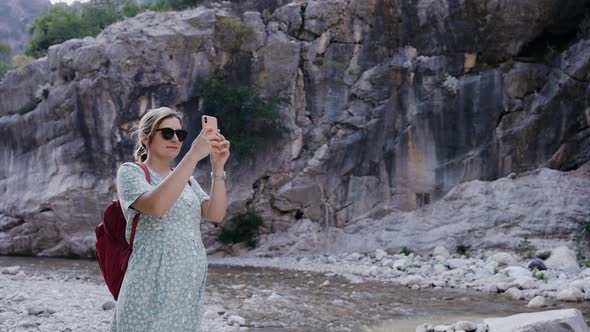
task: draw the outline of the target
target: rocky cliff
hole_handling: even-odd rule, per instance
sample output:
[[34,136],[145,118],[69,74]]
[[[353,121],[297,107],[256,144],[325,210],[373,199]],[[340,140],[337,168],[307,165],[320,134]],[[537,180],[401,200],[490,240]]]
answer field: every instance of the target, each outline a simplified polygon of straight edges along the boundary
[[[422,226],[413,218],[395,218],[400,212],[435,215],[454,187],[472,181],[491,181],[543,167],[564,171],[576,170],[590,158],[590,109],[589,104],[590,40],[576,40],[575,31],[586,2],[549,0],[508,2],[493,0],[479,2],[386,0],[293,1],[274,10],[238,12],[230,4],[212,5],[178,13],[146,13],[108,27],[98,37],[70,41],[49,48],[48,56],[10,73],[0,83],[0,129],[5,137],[0,143],[0,253],[92,256],[94,243],[93,230],[109,200],[115,197],[115,175],[118,164],[131,159],[133,142],[129,132],[148,107],[172,105],[185,114],[192,138],[199,132],[200,100],[193,88],[196,81],[220,71],[256,88],[264,96],[286,95],[290,103],[281,112],[289,133],[286,138],[259,152],[253,162],[231,162],[228,166],[229,216],[254,207],[266,220],[261,233],[286,231],[293,223],[308,220],[324,229],[347,229],[371,220],[388,224],[379,227],[412,229],[417,237]],[[541,221],[525,214],[514,225],[510,209],[523,210],[511,198],[527,195],[526,191],[510,191],[516,194],[486,208],[503,215],[494,221],[484,218],[474,224],[474,232],[480,235],[504,222],[523,229],[531,237],[573,243],[573,229],[590,214],[587,206],[573,213],[564,212],[551,235],[537,223]],[[255,32],[238,46],[226,44],[220,36],[219,22],[225,17],[236,17]],[[416,242],[417,249],[451,239],[463,229],[446,224],[452,219],[425,217],[431,227],[447,230],[424,246]],[[589,192],[574,185],[561,188],[559,195],[579,195],[582,200],[590,198]],[[204,161],[195,174],[204,187],[208,189],[208,164]],[[206,244],[211,244],[218,229],[205,227]],[[556,199],[552,181],[538,191]],[[483,186],[472,195],[488,194],[495,186]],[[382,236],[392,250],[402,244]],[[496,246],[506,246],[508,239],[497,238]]]

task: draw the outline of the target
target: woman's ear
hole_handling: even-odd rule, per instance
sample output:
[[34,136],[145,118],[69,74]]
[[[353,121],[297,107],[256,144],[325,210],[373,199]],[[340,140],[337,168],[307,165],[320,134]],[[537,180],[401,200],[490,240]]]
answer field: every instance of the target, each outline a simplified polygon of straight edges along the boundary
[[144,146],[147,149],[148,138],[147,135],[146,135],[142,133],[141,136],[141,140]]

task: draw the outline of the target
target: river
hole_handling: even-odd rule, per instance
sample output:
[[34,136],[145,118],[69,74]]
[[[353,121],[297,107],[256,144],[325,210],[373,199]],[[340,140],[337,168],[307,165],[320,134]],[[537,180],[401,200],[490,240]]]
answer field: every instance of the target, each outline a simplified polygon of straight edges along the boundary
[[[223,260],[216,260],[215,264],[209,264],[206,306],[220,306],[246,319],[247,324],[255,331],[305,331],[414,332],[417,325],[427,322],[437,324],[466,320],[477,321],[483,318],[506,316],[518,313],[539,311],[526,308],[526,303],[509,300],[506,296],[485,294],[469,290],[447,289],[428,289],[412,290],[408,288],[380,282],[369,281],[360,283],[354,283],[343,277],[314,272],[296,271],[272,268],[230,266],[222,264]],[[65,280],[75,280],[95,285],[99,290],[103,281],[96,260],[28,257],[0,256],[0,267],[19,265],[28,276],[52,275]],[[579,308],[587,320],[590,316],[590,309],[587,305],[558,302],[546,310],[561,308]],[[104,301],[108,300],[110,295],[104,286]],[[108,325],[103,316],[102,325]]]

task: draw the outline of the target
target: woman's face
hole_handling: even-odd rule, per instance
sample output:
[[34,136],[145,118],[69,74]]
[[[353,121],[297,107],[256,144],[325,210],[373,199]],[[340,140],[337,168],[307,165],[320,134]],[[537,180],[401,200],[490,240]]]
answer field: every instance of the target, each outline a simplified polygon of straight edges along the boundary
[[[182,144],[175,133],[170,140],[165,139],[162,131],[156,131],[150,144],[146,144],[148,138],[144,138],[144,143],[148,148],[148,154],[152,155],[160,159],[165,159],[171,161],[177,157],[180,151]],[[173,116],[162,120],[157,129],[170,128],[174,130],[178,130],[183,129],[178,118]]]

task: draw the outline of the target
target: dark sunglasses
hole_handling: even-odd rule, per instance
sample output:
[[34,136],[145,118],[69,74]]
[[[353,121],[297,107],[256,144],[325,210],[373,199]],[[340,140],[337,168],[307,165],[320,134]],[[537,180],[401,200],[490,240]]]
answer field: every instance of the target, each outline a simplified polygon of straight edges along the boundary
[[181,129],[177,130],[173,130],[172,128],[161,128],[156,130],[157,131],[161,131],[162,133],[163,138],[167,140],[171,140],[174,136],[175,133],[177,137],[180,142],[181,142],[186,138],[188,134],[187,131]]

